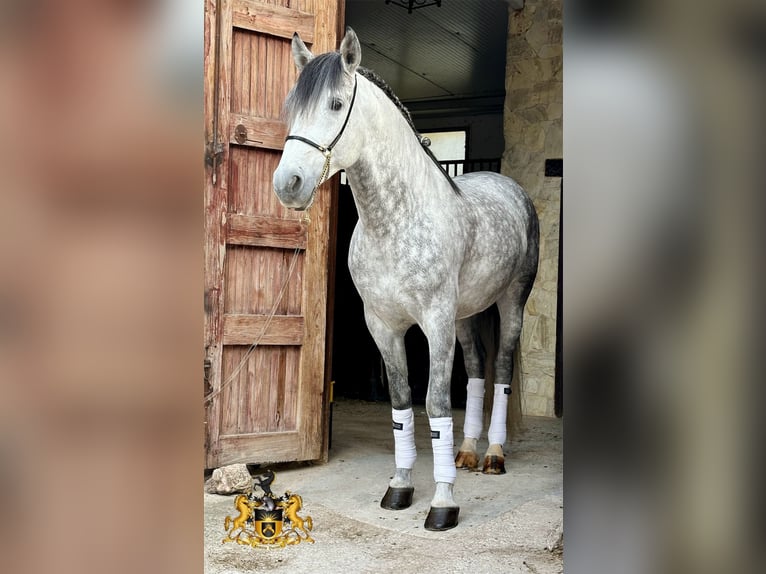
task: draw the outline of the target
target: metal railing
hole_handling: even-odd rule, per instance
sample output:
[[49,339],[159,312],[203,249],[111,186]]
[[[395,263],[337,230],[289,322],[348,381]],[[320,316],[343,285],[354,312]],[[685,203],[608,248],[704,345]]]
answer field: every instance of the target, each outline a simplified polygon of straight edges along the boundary
[[445,169],[450,176],[455,176],[470,172],[483,171],[500,172],[501,158],[493,158],[491,159],[478,159],[456,160],[448,160],[439,162]]

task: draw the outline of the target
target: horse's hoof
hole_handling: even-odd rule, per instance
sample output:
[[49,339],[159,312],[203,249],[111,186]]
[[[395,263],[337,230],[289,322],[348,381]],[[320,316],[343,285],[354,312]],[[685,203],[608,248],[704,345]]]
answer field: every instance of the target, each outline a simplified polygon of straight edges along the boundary
[[432,531],[443,531],[451,529],[458,525],[458,521],[459,507],[431,507],[424,524],[424,529]]
[[490,455],[485,457],[482,471],[484,474],[497,475],[506,473],[503,456]]
[[478,456],[475,452],[467,451],[459,451],[457,455],[455,460],[456,468],[465,468],[469,470],[473,470],[477,469],[478,465]]
[[398,510],[405,509],[411,506],[414,492],[414,487],[400,488],[388,487],[388,488],[380,504],[381,508],[392,510]]

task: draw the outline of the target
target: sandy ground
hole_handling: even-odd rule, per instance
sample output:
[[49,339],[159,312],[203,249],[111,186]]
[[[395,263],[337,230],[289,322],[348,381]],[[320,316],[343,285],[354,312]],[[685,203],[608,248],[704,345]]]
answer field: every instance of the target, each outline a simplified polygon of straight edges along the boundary
[[[378,506],[394,467],[389,404],[342,400],[334,404],[332,446],[328,465],[297,464],[263,466],[278,473],[271,489],[279,495],[288,490],[300,493],[305,506],[299,515],[313,517],[315,542],[286,547],[251,548],[230,543],[223,544],[225,515],[236,515],[232,496],[205,494],[205,573],[216,574],[262,572],[373,573],[413,571],[419,574],[496,572],[545,574],[563,572],[562,552],[559,543],[563,525],[563,427],[561,419],[525,418],[525,430],[506,450],[506,475],[486,476],[479,472],[459,471],[454,494],[461,507],[459,526],[447,532],[428,532],[422,527],[433,491],[431,448],[427,417],[423,407],[415,407],[418,456],[414,471],[415,491],[413,506],[403,511],[389,511]],[[455,428],[461,431],[464,411],[454,410]],[[486,446],[486,439],[478,444],[482,453]],[[462,432],[455,432],[457,440],[462,439]]]

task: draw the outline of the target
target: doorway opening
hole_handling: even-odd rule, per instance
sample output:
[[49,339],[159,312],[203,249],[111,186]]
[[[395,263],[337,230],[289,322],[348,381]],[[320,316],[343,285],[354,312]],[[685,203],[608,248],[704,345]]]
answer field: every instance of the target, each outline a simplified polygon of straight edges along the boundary
[[[506,2],[449,2],[437,10],[422,10],[411,14],[381,2],[346,0],[344,4],[345,24],[353,28],[362,44],[362,65],[379,74],[408,109],[418,132],[431,140],[431,150],[452,177],[471,171],[500,171],[500,159],[504,151],[503,117],[509,9]],[[337,210],[335,277],[330,380],[334,381],[333,392],[334,397],[378,401],[389,401],[385,369],[381,357],[365,323],[362,302],[351,279],[347,264],[350,240],[358,218],[352,195],[344,174],[341,174]],[[429,371],[429,343],[416,325],[405,336],[409,379],[414,405],[425,404]],[[467,380],[460,346],[456,345],[452,381],[452,406],[464,408]]]
[[[351,278],[347,262],[350,242],[358,217],[350,187],[342,182],[339,187],[334,318],[332,352],[332,379],[334,383],[333,392],[334,396],[371,401],[389,401],[388,386],[383,362],[377,347],[368,330],[364,319],[362,302]],[[405,336],[409,381],[414,405],[425,405],[429,371],[429,353],[427,339],[418,326],[412,326]],[[460,346],[456,345],[452,382],[452,407],[465,408],[467,379]]]

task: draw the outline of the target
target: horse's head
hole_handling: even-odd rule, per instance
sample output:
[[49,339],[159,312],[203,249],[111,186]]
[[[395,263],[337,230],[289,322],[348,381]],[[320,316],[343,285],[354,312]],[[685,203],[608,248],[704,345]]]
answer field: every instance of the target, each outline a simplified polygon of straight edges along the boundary
[[273,178],[274,191],[284,206],[300,210],[307,209],[313,201],[317,186],[340,170],[352,165],[358,156],[359,134],[352,128],[355,97],[357,92],[356,71],[361,59],[361,48],[356,34],[349,27],[338,51],[315,56],[310,52],[297,33],[293,36],[292,51],[295,63],[300,73],[298,80],[286,99],[285,108],[289,135],[285,143],[283,154]]

